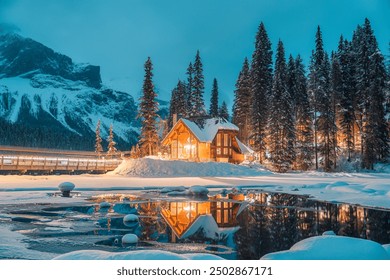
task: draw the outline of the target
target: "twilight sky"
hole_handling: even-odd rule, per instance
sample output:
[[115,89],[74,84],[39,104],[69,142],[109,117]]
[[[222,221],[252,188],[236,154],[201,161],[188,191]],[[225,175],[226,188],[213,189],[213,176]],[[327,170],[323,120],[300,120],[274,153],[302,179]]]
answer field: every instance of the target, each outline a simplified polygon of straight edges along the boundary
[[0,22],[17,26],[21,34],[34,39],[72,58],[76,62],[88,62],[95,65],[100,65],[103,82],[114,85],[130,93],[137,98],[140,94],[143,78],[143,64],[149,55],[154,63],[154,82],[159,91],[159,98],[169,100],[171,90],[176,84],[178,79],[184,79],[187,66],[194,58],[197,49],[199,48],[204,67],[205,83],[205,100],[208,105],[213,77],[218,79],[220,90],[220,100],[226,100],[230,108],[234,95],[234,86],[243,61],[246,56],[250,59],[254,45],[254,39],[259,23],[263,21],[271,40],[274,51],[279,38],[284,42],[286,54],[301,55],[307,64],[314,45],[314,38],[317,25],[321,26],[324,38],[325,48],[329,51],[337,48],[338,39],[341,34],[350,39],[356,26],[363,23],[366,16],[370,19],[381,50],[385,54],[389,53],[388,45],[390,40],[390,0],[240,0],[115,0],[0,0]]

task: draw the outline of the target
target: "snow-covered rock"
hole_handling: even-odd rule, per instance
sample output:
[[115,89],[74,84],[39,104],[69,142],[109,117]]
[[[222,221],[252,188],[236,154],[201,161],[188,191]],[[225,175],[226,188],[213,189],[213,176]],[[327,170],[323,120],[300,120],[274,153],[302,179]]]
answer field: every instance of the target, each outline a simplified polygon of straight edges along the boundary
[[208,254],[190,254],[182,255],[170,252],[158,250],[147,250],[113,253],[104,251],[96,250],[83,250],[72,252],[58,256],[53,259],[60,260],[175,260],[204,259],[202,260],[220,259],[214,255]]
[[327,231],[323,232],[322,236],[335,236],[336,235],[334,231],[330,230],[331,231]]
[[389,260],[390,256],[382,245],[373,241],[357,238],[327,235],[328,236],[318,236],[305,239],[292,246],[289,250],[272,253],[266,255],[261,258],[263,260]]
[[175,191],[176,192],[182,192],[186,191],[186,188],[183,186],[179,186],[177,187],[165,187],[160,190],[160,193],[167,193]]
[[135,177],[207,177],[214,176],[219,177],[242,176],[258,176],[271,174],[271,172],[263,170],[255,169],[249,167],[227,163],[209,162],[192,162],[176,160],[162,160],[147,158],[142,158],[140,159],[129,159],[125,160],[113,171],[109,174],[121,175]]
[[128,227],[132,227],[130,228],[137,226],[139,222],[139,217],[137,215],[131,214],[127,214],[129,215],[124,216],[123,221],[124,225]]
[[191,195],[196,196],[207,196],[209,192],[209,191],[206,187],[200,186],[192,186],[191,188],[190,186],[189,192]]
[[71,182],[63,182],[61,183],[60,183],[58,187],[61,192],[69,192],[71,191],[75,188],[75,184]]
[[110,208],[111,206],[112,205],[108,202],[104,201],[99,204],[100,208]]
[[138,236],[134,234],[127,234],[122,237],[122,244],[134,244],[138,243]]

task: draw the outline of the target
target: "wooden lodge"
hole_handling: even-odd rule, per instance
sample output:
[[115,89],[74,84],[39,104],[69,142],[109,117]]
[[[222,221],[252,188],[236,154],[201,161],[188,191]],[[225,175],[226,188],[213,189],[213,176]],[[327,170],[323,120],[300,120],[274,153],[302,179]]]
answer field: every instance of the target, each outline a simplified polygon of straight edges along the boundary
[[175,159],[199,161],[214,161],[221,162],[240,163],[245,159],[245,155],[253,153],[251,149],[243,144],[237,137],[239,130],[237,126],[221,118],[211,118],[194,121],[188,119],[182,118],[176,122],[171,130],[163,140],[162,144],[168,147],[170,158]]

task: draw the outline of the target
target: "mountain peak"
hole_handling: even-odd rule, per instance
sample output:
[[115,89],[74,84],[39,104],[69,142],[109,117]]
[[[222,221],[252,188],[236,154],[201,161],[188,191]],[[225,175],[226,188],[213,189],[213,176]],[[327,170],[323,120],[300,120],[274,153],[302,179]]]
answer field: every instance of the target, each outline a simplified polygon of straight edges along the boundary
[[24,37],[15,33],[0,34],[0,77],[14,77],[22,75],[46,74],[58,76],[69,80],[85,82],[89,87],[100,88],[101,84],[100,67],[88,64],[75,64],[70,57],[56,52],[50,48],[32,39]]

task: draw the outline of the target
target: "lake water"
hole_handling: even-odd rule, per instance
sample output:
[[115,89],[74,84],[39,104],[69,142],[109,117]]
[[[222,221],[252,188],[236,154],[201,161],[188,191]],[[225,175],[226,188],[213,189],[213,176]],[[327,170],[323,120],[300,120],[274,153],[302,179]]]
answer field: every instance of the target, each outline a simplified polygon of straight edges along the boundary
[[[337,234],[373,240],[383,244],[390,243],[390,210],[367,208],[361,206],[332,202],[317,201],[305,196],[247,190],[245,193],[227,193],[210,195],[206,198],[182,196],[177,192],[172,195],[155,191],[142,192],[135,194],[111,194],[91,197],[82,203],[69,203],[69,197],[66,204],[47,204],[5,205],[0,211],[4,218],[0,219],[0,223],[12,225],[12,230],[24,235],[27,247],[32,250],[61,254],[76,250],[103,250],[113,252],[119,252],[131,250],[159,249],[180,253],[212,253],[227,259],[258,259],[266,253],[289,249],[292,245],[300,240],[332,230]],[[126,234],[136,234],[140,241],[136,244],[123,244],[122,237]],[[129,214],[138,216],[138,222],[124,223],[123,218]]]

